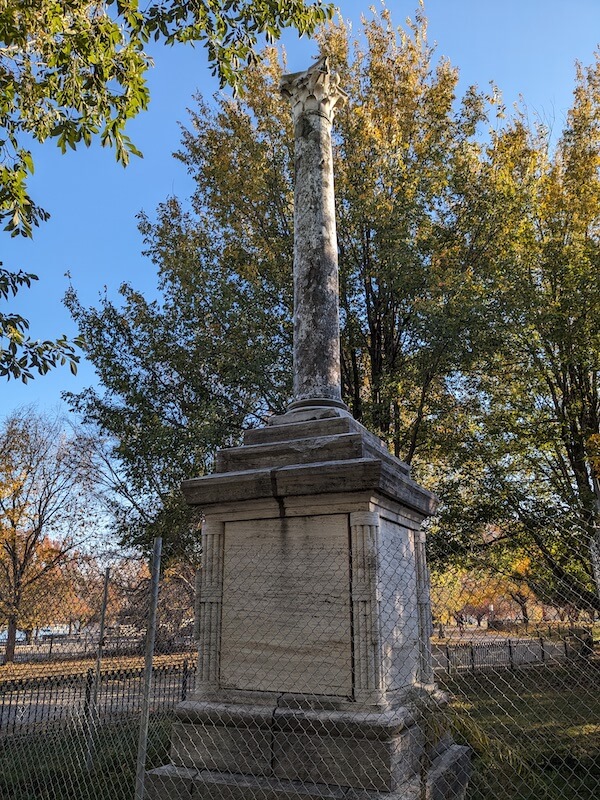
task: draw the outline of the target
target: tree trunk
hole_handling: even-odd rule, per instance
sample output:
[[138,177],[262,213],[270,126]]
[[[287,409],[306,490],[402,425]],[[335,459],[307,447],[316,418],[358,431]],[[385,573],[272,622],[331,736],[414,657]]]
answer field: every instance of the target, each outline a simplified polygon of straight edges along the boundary
[[590,546],[590,550],[594,580],[599,598],[600,598],[600,532],[599,528],[600,524],[600,482],[595,474],[592,479],[592,483],[595,500],[596,513],[595,524],[591,533]]
[[521,613],[523,622],[527,631],[529,624],[529,617],[527,604],[527,600],[517,597],[515,599],[520,608]]
[[4,664],[14,662],[15,653],[17,628],[17,620],[16,616],[10,616],[8,620],[7,640],[6,644]]

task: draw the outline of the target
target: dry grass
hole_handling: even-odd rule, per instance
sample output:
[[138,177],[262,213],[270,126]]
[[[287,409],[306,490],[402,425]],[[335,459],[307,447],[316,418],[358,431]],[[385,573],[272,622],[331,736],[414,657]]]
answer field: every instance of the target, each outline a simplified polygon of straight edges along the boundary
[[[90,668],[94,670],[96,662],[95,658],[40,662],[13,663],[0,666],[0,683],[4,681],[60,675],[71,675],[75,676],[87,673]],[[144,658],[140,656],[116,656],[102,658],[102,672],[117,670],[138,669],[144,666]],[[195,659],[195,652],[186,652],[164,655],[154,655],[154,667],[177,666],[186,661],[193,663]]]

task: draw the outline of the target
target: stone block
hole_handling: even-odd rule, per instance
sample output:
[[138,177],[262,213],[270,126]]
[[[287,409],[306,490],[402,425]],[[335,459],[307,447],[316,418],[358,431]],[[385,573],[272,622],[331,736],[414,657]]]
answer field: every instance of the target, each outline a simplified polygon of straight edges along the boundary
[[290,440],[349,433],[354,429],[352,425],[353,421],[349,416],[344,416],[326,419],[302,421],[279,425],[272,425],[268,427],[249,429],[244,432],[244,444],[248,445],[290,441]]
[[199,725],[179,723],[174,723],[171,741],[171,761],[177,766],[192,768],[225,771],[245,774],[268,775],[271,771],[271,737],[269,729],[254,725],[246,725],[238,728],[230,726],[209,724]]
[[383,642],[383,671],[385,686],[388,691],[396,691],[413,685],[418,678],[419,660],[419,626],[414,537],[412,531],[382,516],[380,523],[380,534],[377,553],[379,582],[378,588],[380,629]]
[[304,464],[224,473],[217,473],[187,480],[182,483],[182,490],[188,504],[210,511],[212,507],[223,503],[246,502],[260,498],[282,498],[299,496],[338,493],[351,493],[366,490],[373,491],[403,504],[409,512],[415,511],[423,517],[433,514],[437,505],[437,500],[433,495],[417,485],[393,463],[391,455],[387,457],[357,458],[339,461]]
[[144,784],[144,800],[191,800],[192,794],[192,785],[198,773],[195,769],[185,769],[169,764],[145,773]]
[[[415,774],[400,782],[392,790],[327,784],[306,778],[289,780],[275,776],[270,777],[235,774],[213,770],[195,770],[171,765],[147,772],[145,782],[146,800],[423,800],[464,800],[470,773],[470,753],[469,748],[453,744],[437,757],[428,771],[424,788],[420,774]],[[365,740],[375,744],[378,740]]]
[[219,773],[203,772],[198,774],[193,783],[192,794],[192,800],[345,800],[346,796],[345,791],[338,787],[330,787],[322,785],[305,785],[299,782],[281,781],[273,778],[247,777]]
[[363,440],[359,433],[345,433],[331,436],[320,436],[231,448],[218,451],[216,461],[216,472],[222,473],[269,468],[319,462],[328,462],[360,458],[364,456]]
[[325,740],[321,737],[295,733],[274,734],[273,743],[275,775],[287,779],[337,785],[337,786],[376,789],[386,791],[391,790],[390,757],[390,744],[373,740],[354,741],[340,737]]
[[285,413],[281,415],[273,415],[268,419],[267,424],[269,427],[296,423],[309,422],[315,420],[321,420],[330,419],[342,416],[351,418],[350,413],[337,407],[315,406],[289,410]]
[[418,777],[404,784],[398,789],[391,793],[382,793],[377,791],[354,789],[347,789],[344,795],[344,800],[422,800],[422,793]]
[[347,736],[310,731],[308,724],[295,729],[278,729],[276,721],[273,737],[273,756],[274,774],[281,778],[387,792],[393,791],[415,775],[419,769],[419,760],[423,747],[423,736],[418,726],[414,725],[391,738],[367,737],[350,728]]
[[321,784],[228,774],[211,771],[196,771],[173,767],[162,767],[147,774],[145,800],[421,800],[419,779],[412,779],[395,792],[383,794],[377,791],[350,789]]
[[465,797],[468,783],[471,772],[471,752],[469,747],[453,744],[436,759],[428,772],[427,783],[426,800],[461,800]]

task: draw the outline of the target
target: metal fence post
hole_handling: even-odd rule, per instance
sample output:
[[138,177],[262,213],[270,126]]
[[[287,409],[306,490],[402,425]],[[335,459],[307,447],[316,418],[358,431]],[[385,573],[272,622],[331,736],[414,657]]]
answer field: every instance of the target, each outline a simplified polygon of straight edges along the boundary
[[188,665],[188,661],[186,658],[183,663],[182,678],[181,696],[181,700],[184,701],[187,699],[188,683],[188,674],[189,670]]
[[110,567],[107,567],[105,571],[102,603],[100,621],[99,639],[94,677],[89,705],[88,724],[88,734],[86,758],[86,767],[88,771],[93,767],[95,726],[97,722],[97,707],[101,676],[101,666],[104,642],[104,636],[106,612],[108,600],[108,591],[110,576]]
[[508,641],[509,659],[509,668],[513,671],[515,667],[513,649],[513,644],[511,639],[509,637]]
[[86,673],[85,684],[84,707],[84,719],[87,720],[90,712],[94,674],[94,670],[91,668],[89,668]]
[[152,571],[150,605],[148,615],[148,625],[146,638],[144,682],[143,686],[142,707],[139,736],[136,777],[135,800],[143,800],[144,794],[144,779],[147,748],[149,717],[150,695],[152,684],[152,668],[153,654],[156,630],[156,614],[158,598],[162,538],[158,537],[154,541],[152,564]]

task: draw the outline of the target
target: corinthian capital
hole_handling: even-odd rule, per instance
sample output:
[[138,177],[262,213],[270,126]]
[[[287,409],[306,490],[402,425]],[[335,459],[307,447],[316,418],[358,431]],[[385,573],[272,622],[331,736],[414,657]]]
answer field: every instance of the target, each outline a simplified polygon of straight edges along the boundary
[[302,114],[309,112],[317,112],[332,121],[335,109],[342,106],[347,98],[347,94],[339,86],[339,76],[330,72],[327,56],[320,56],[311,67],[304,71],[282,76],[280,87],[281,94],[289,99],[291,103],[294,123],[296,123]]

